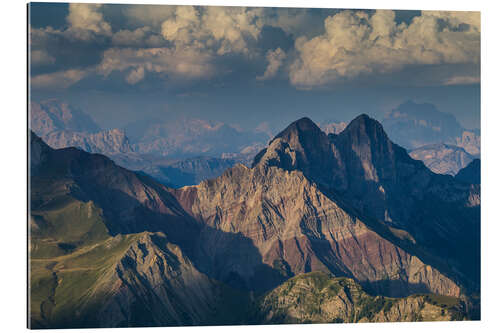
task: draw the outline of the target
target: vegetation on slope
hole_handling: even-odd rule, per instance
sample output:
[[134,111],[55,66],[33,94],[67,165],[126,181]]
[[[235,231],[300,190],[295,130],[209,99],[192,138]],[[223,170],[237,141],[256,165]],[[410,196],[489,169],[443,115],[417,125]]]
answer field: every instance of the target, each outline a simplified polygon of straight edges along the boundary
[[256,322],[273,324],[286,323],[321,323],[411,321],[432,321],[461,320],[465,319],[463,303],[456,297],[427,294],[414,295],[403,298],[394,298],[368,295],[353,279],[342,277],[335,277],[322,272],[313,272],[295,276],[260,298],[257,302],[253,320]]

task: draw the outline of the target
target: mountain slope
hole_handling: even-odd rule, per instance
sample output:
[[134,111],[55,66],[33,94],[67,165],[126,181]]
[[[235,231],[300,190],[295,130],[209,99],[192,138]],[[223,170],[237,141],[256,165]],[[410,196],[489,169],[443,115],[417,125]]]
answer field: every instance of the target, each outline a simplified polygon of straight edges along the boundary
[[119,167],[102,155],[91,154],[72,148],[53,150],[31,132],[30,227],[30,285],[29,300],[31,328],[193,325],[239,321],[238,309],[231,310],[234,295],[238,296],[238,302],[244,302],[247,295],[234,291],[200,272],[186,254],[199,229],[163,186],[151,180]]

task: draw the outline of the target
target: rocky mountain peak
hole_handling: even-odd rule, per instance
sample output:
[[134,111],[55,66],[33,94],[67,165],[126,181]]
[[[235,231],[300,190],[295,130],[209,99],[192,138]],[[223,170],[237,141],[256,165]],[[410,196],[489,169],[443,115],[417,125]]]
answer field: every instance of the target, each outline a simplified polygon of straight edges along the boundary
[[325,133],[310,119],[305,117],[294,122],[281,132],[270,142],[269,146],[256,155],[254,162],[252,167],[259,166],[275,166],[287,170],[299,170],[311,179],[318,183],[330,186],[332,184],[339,186],[343,186],[344,172],[344,168],[339,158],[338,152],[336,148],[330,141]]
[[395,146],[390,140],[379,122],[365,114],[363,114],[354,119],[346,128],[343,132],[336,136],[330,135],[330,139],[342,153],[343,159],[349,166],[350,174],[356,177],[378,182],[382,178],[393,177],[395,170]]
[[344,131],[343,131],[338,135],[348,136],[350,139],[355,140],[353,143],[364,144],[374,141],[383,143],[387,143],[389,139],[382,126],[378,121],[372,118],[365,114],[362,114],[351,121]]
[[322,132],[318,126],[308,117],[304,117],[297,120],[292,123],[274,138],[282,138],[286,141],[290,141],[295,139],[296,137],[300,136],[305,138],[315,136],[313,135],[318,135]]

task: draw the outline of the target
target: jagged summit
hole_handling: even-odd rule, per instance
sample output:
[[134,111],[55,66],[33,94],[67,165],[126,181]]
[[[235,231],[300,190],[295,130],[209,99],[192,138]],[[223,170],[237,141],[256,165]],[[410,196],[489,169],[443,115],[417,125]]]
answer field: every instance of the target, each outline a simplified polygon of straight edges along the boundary
[[[361,115],[352,120],[348,125],[345,130],[340,133],[339,132],[339,136],[348,136],[352,140],[361,139],[365,139],[381,141],[388,141],[389,139],[382,125],[376,120],[372,118],[365,114],[361,114]],[[362,142],[354,141],[353,144],[358,143],[364,143]]]
[[293,137],[299,135],[304,135],[308,134],[311,135],[318,134],[322,131],[309,117],[304,117],[297,120],[292,123],[275,137],[273,140],[278,138],[282,138],[288,141]]
[[275,166],[287,170],[300,170],[307,176],[319,183],[327,185],[334,184],[340,187],[344,187],[344,166],[340,163],[337,148],[330,141],[328,137],[311,119],[304,117],[294,122],[281,132],[270,142],[269,146],[256,155],[252,168],[258,165],[263,166]]

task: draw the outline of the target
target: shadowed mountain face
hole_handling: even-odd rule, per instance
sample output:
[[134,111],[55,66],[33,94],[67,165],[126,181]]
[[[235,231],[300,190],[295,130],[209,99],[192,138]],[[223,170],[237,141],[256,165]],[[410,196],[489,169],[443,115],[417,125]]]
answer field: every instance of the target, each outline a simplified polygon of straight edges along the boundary
[[[251,168],[239,164],[227,170],[219,177],[179,189],[168,188],[149,178],[119,167],[106,157],[72,148],[53,150],[32,133],[31,150],[31,228],[36,231],[32,236],[30,254],[34,265],[31,308],[36,314],[33,325],[39,327],[68,326],[76,308],[94,318],[88,322],[76,321],[76,326],[116,326],[244,323],[253,321],[248,316],[249,292],[262,293],[278,287],[295,275],[316,271],[350,279],[372,295],[403,297],[417,293],[430,293],[462,298],[470,308],[471,298],[479,289],[479,186],[456,181],[453,177],[433,174],[421,161],[412,160],[404,149],[391,142],[378,122],[362,114],[337,135],[326,135],[308,118],[299,119],[281,132],[257,155]],[[84,282],[71,275],[76,272],[89,276]],[[256,306],[265,308],[274,302],[269,300]],[[402,309],[416,305],[409,301],[400,305]],[[352,301],[351,310],[360,305]],[[103,294],[109,301],[102,303]]]
[[463,182],[473,184],[480,184],[481,182],[481,163],[479,159],[474,159],[473,161],[469,163],[466,167],[462,169],[456,174],[455,179],[456,179]]

